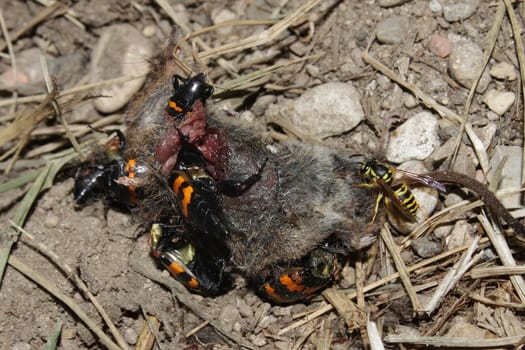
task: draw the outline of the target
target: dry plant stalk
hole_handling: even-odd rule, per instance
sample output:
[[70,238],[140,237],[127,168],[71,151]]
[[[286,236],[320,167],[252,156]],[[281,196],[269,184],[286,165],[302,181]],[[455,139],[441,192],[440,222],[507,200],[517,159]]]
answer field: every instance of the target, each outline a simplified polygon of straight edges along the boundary
[[[4,146],[7,142],[18,139],[17,143],[8,151],[1,156],[0,157],[0,162],[6,159],[11,155],[15,154],[14,160],[16,160],[16,156],[20,153],[30,139],[30,135],[40,122],[52,116],[54,112],[50,105],[52,101],[56,99],[57,93],[56,86],[39,105],[33,110],[26,110],[19,113],[13,122],[0,130],[0,147]],[[10,168],[6,169],[6,173],[9,172]]]
[[444,296],[449,292],[464,275],[468,269],[480,260],[483,253],[480,253],[473,257],[471,256],[477,248],[480,238],[478,235],[473,241],[469,247],[463,254],[460,260],[448,272],[442,280],[424,310],[429,316],[432,314],[439,305]]

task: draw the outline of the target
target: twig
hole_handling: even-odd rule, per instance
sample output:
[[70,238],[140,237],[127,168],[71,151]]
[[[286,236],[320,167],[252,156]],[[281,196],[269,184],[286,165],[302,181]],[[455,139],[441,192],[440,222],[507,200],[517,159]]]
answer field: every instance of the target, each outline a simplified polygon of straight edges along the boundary
[[399,249],[392,236],[389,229],[388,224],[384,224],[380,231],[380,234],[391,255],[398,272],[399,272],[400,278],[403,284],[410,299],[415,312],[418,313],[423,311],[422,305],[420,304],[419,300],[408,275],[408,271],[406,265],[401,257]]
[[262,32],[234,42],[215,48],[203,51],[199,54],[199,58],[203,59],[217,56],[254,47],[265,44],[270,41],[275,39],[301,16],[316,6],[322,0],[309,0],[306,4],[302,5],[283,19],[266,30]]
[[[71,88],[60,93],[56,98],[59,99],[69,95],[78,94],[76,93],[84,92],[103,87],[126,82],[132,80],[144,77],[147,73],[139,73],[118,77],[116,78],[84,85]],[[24,97],[19,98],[18,100],[10,99],[0,100],[0,107],[8,106],[15,103],[25,103],[40,102],[44,100],[48,97],[48,94],[39,94],[41,95],[36,95]]]
[[[39,147],[33,149],[27,152],[25,156],[27,158],[33,158],[41,155],[46,154],[59,148],[67,144],[67,140],[60,140],[62,141],[50,142],[45,144]],[[122,121],[122,114],[116,114],[101,119],[91,124],[91,127],[97,129]],[[84,125],[77,131],[73,132],[73,135],[78,138],[92,131],[92,129],[88,126]]]
[[[136,346],[136,350],[151,350],[153,347],[157,338],[158,334],[157,334],[160,328],[160,322],[155,316],[151,315],[147,315],[142,308],[144,320],[145,319],[143,327]],[[159,343],[156,344],[160,347]]]
[[[505,8],[503,2],[500,2],[497,9],[494,22],[487,36],[483,59],[480,63],[476,72],[476,78],[471,87],[466,101],[465,103],[463,112],[461,116],[462,120],[456,138],[454,148],[450,162],[449,170],[451,170],[456,160],[460,146],[462,142],[462,139],[468,119],[473,98],[479,83],[489,61],[495,46],[496,42],[503,20],[505,12]],[[476,153],[481,152],[485,153],[485,157],[487,157],[484,148],[476,150]],[[487,175],[487,171],[483,174]]]
[[209,321],[205,321],[195,327],[185,334],[185,336],[186,338],[190,337],[206,326],[209,325]]
[[[77,140],[72,133],[69,127],[66,117],[62,114],[60,105],[55,98],[51,100],[51,104],[55,112],[55,116],[62,124],[70,142],[73,147],[79,155],[81,161],[85,161],[85,157]],[[40,60],[42,71],[48,94],[49,94],[53,91],[57,92],[53,95],[56,96],[58,92],[56,81],[52,80],[52,79],[49,73],[47,62],[44,55],[40,52]]]
[[[35,16],[12,36],[11,41],[15,41],[25,33],[29,31],[43,21],[54,14],[55,12],[63,7],[63,4],[57,0],[52,6],[46,7],[39,13]],[[9,44],[7,41],[4,43],[0,44],[0,52],[4,51]]]
[[370,349],[375,350],[384,350],[384,345],[381,339],[376,323],[369,320],[367,323],[367,328],[366,326],[368,336],[369,338],[370,345]]
[[[525,51],[522,40],[522,30],[520,27],[513,8],[511,2],[508,0],[502,0],[504,1],[512,29],[514,37],[514,41],[516,48],[516,53],[518,58],[521,80],[521,88],[522,98],[525,99]],[[523,162],[522,167],[522,184],[525,178],[525,148],[522,152],[522,157]],[[523,114],[522,121],[525,121],[525,108],[522,112]],[[525,123],[523,132],[525,133]]]
[[468,296],[469,297],[474,300],[480,302],[484,304],[489,305],[496,307],[511,308],[521,310],[525,309],[525,304],[523,303],[516,303],[497,301],[490,299],[474,293],[469,293]]
[[[361,254],[356,261],[355,265],[356,283],[355,282],[357,297],[357,306],[358,310],[367,310],[365,302],[364,288],[365,280],[364,270],[362,262],[362,258]],[[364,321],[365,317],[364,312],[358,320],[360,334],[364,348],[370,348],[370,341],[368,331],[368,322]],[[366,322],[367,326],[363,327]],[[347,299],[345,300],[351,301]]]
[[467,270],[481,259],[483,252],[477,254],[476,256],[472,257],[473,252],[477,249],[480,237],[476,236],[467,250],[463,254],[460,260],[451,268],[443,279],[425,308],[424,311],[430,316],[439,305],[442,299],[456,284],[460,280]]
[[434,322],[432,326],[425,332],[424,336],[434,336],[443,326],[446,322],[452,315],[457,313],[460,305],[464,304],[469,297],[470,292],[479,285],[479,280],[476,280],[468,289],[468,293],[463,293],[453,304],[447,307],[446,311],[441,313],[438,320]]
[[489,277],[493,277],[509,275],[521,275],[525,274],[525,268],[524,264],[519,266],[499,266],[480,268],[471,269],[470,274],[471,278],[475,279]]
[[[178,14],[174,11],[170,4],[165,0],[155,0],[159,6],[163,9],[174,22],[177,25],[186,33],[190,33],[191,29],[186,25],[184,21],[180,19]],[[236,68],[230,63],[222,58],[219,58],[217,62],[218,62],[221,67],[232,74],[236,75]],[[199,38],[195,38],[195,42],[202,48],[206,50],[211,50],[210,46],[205,43],[204,41]],[[202,59],[204,58],[199,56],[198,58]]]
[[[516,263],[513,257],[509,247],[505,239],[505,237],[498,228],[491,225],[486,217],[478,214],[478,219],[483,227],[485,231],[496,251],[503,265],[508,266],[516,266]],[[510,279],[522,303],[525,303],[525,282],[522,276],[512,275]]]
[[457,338],[437,336],[437,337],[420,336],[412,335],[389,335],[384,338],[384,342],[391,343],[418,344],[436,347],[465,348],[475,348],[482,349],[508,346],[517,344],[523,340],[523,336],[517,336],[494,339],[478,339],[470,337],[471,338]]
[[0,8],[0,26],[2,30],[5,41],[5,45],[7,46],[9,54],[11,60],[11,64],[13,73],[13,80],[15,83],[15,88],[13,92],[13,99],[15,102],[10,112],[13,115],[16,111],[16,106],[17,106],[16,102],[18,98],[17,86],[18,76],[17,64],[15,55],[11,40],[4,20],[3,12]]

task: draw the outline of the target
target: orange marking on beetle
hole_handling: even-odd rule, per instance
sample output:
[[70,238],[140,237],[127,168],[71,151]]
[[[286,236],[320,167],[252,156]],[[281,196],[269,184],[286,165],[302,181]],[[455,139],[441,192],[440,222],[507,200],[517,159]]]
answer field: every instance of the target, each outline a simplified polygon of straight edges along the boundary
[[268,297],[269,296],[274,300],[281,303],[287,302],[288,300],[284,298],[275,292],[275,289],[268,283],[264,285],[265,292],[267,293]]
[[184,195],[181,202],[182,206],[183,215],[187,218],[188,216],[188,207],[191,201],[191,197],[193,192],[193,188],[192,186],[188,186],[183,189],[183,195]]
[[[131,178],[135,178],[136,159],[130,159],[126,164],[124,170],[128,173],[127,177],[131,179]],[[136,191],[136,187],[134,186],[128,186],[128,191],[130,192],[131,196],[130,200],[132,204],[136,204],[138,201],[138,197]]]
[[176,195],[179,195],[180,188],[186,181],[182,176],[178,176],[173,182],[172,188]]
[[176,102],[172,101],[169,101],[168,104],[169,107],[177,112],[181,112],[184,110],[179,106],[178,106]]
[[193,289],[197,289],[199,287],[199,283],[198,282],[195,278],[191,278],[188,282],[187,284],[188,286],[189,287]]
[[168,266],[168,270],[173,274],[176,276],[186,271],[185,270],[185,269],[179,265],[173,262]]
[[303,291],[305,287],[301,284],[300,285],[301,280],[299,278],[299,283],[298,283],[291,278],[288,274],[284,274],[286,275],[282,275],[279,279],[280,283],[284,285],[289,291],[296,292],[303,292]]

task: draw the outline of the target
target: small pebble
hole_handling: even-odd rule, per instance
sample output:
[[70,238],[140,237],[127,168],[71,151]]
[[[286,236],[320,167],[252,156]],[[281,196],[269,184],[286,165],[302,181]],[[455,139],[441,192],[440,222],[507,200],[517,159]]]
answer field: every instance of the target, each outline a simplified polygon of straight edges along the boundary
[[358,92],[351,83],[332,82],[317,86],[304,92],[294,103],[294,108],[295,113],[290,114],[291,122],[300,130],[305,133],[322,138],[341,134],[350,130],[359,124],[364,117],[364,113],[360,101],[360,96]]
[[403,103],[405,107],[410,108],[408,109],[414,108],[419,105],[418,101],[412,94],[404,93],[403,96]]
[[478,134],[479,137],[486,151],[488,148],[491,144],[498,129],[498,125],[496,123],[490,122],[485,126],[480,128]]
[[443,239],[448,236],[451,232],[453,228],[453,225],[449,224],[440,224],[433,230],[433,234],[436,238],[441,239]]
[[[148,72],[150,66],[147,59],[153,55],[153,44],[132,26],[127,24],[116,24],[108,27],[103,31],[95,48],[92,52],[90,74],[91,82],[96,83],[122,76],[144,74]],[[103,113],[111,113],[123,107],[140,88],[145,80],[145,76],[123,83],[109,86],[98,91],[102,96],[109,96],[95,99],[93,104],[97,110]]]
[[486,114],[485,117],[490,121],[498,121],[500,118],[500,116],[494,112],[489,110]]
[[411,246],[414,250],[417,255],[422,258],[429,258],[441,253],[441,243],[431,240],[426,237],[421,237],[416,239],[411,242]]
[[438,14],[442,12],[443,8],[439,0],[430,0],[429,3],[429,9],[434,13]]
[[135,345],[137,343],[138,337],[138,336],[136,332],[133,328],[126,328],[123,335],[126,342],[131,345]]
[[7,69],[0,77],[0,88],[5,89],[15,90],[24,95],[42,93],[45,89],[44,80],[39,59],[40,55],[40,49],[36,48],[32,48],[18,53],[16,57],[17,61],[17,73],[16,78],[12,69]]
[[499,62],[492,67],[489,72],[491,76],[497,79],[512,81],[514,81],[517,77],[517,75],[516,70],[512,64],[505,62]]
[[396,163],[401,163],[411,159],[423,160],[429,156],[440,143],[438,133],[438,121],[436,117],[429,112],[425,111],[417,114],[410,118],[392,132],[387,148],[386,157],[389,162]]
[[237,307],[241,316],[246,318],[250,318],[253,317],[253,312],[252,308],[248,305],[244,299],[238,297],[236,300]]
[[226,332],[231,332],[233,329],[235,323],[240,321],[240,315],[238,309],[233,305],[228,304],[223,307],[219,314],[219,320],[222,326]]
[[429,50],[437,56],[443,58],[447,57],[450,53],[452,48],[452,43],[449,39],[442,35],[438,34],[433,34],[430,38],[428,45]]
[[241,323],[239,322],[235,322],[233,326],[233,331],[239,333],[242,331],[242,327],[243,328]]
[[499,91],[494,89],[490,89],[486,94],[483,101],[489,108],[491,110],[497,114],[502,115],[508,111],[515,102],[515,94],[512,92]]
[[154,36],[157,30],[157,27],[154,25],[149,25],[143,28],[142,34],[147,38]]
[[[16,53],[17,65],[16,78],[11,67],[0,75],[0,90],[18,91],[19,94],[26,95],[39,94],[45,92],[45,88],[44,77],[40,60],[40,54],[41,50],[37,48],[33,48]],[[56,77],[61,87],[68,87],[72,84],[80,79],[80,69],[85,65],[84,56],[80,53],[75,53],[57,57],[44,54],[50,75]]]
[[272,324],[276,322],[276,317],[272,315],[265,315],[258,324],[257,327],[261,329],[266,329]]
[[303,43],[299,41],[297,41],[290,45],[289,50],[290,48],[291,52],[298,56],[302,57],[303,56],[308,52],[308,47]]
[[390,45],[397,44],[401,43],[407,35],[410,28],[410,18],[403,16],[393,16],[380,21],[377,25],[376,30],[377,39],[381,43]]
[[[379,73],[376,79],[377,83],[377,84],[381,89],[386,90],[390,89],[390,88],[392,85],[392,83],[390,79],[384,75],[380,74]],[[375,86],[371,86],[370,88],[375,90]]]
[[342,269],[341,274],[342,280],[339,282],[342,288],[346,289],[351,287],[355,285],[355,281],[356,277],[354,268],[348,265],[347,265]]
[[[502,169],[501,176],[498,188],[503,189],[519,189],[521,182],[522,156],[522,148],[517,146],[496,146],[493,155],[489,162],[490,164],[491,171],[489,171],[489,179],[493,176],[495,171],[491,169],[501,169],[501,162],[504,157],[508,157]],[[521,193],[517,193],[500,199],[501,203],[508,208],[518,208],[521,204]]]
[[481,340],[487,337],[490,333],[486,330],[475,325],[471,323],[471,321],[461,316],[456,316],[451,322],[451,326],[448,331],[448,332],[443,335],[450,338],[464,338]]
[[44,222],[44,226],[47,228],[53,228],[57,227],[60,221],[59,217],[51,213],[49,213],[46,217]]
[[460,0],[458,1],[450,2],[443,4],[443,16],[447,22],[453,22],[463,20],[468,18],[474,14],[479,4],[479,0]]
[[260,333],[260,334],[255,335],[253,334],[248,337],[248,338],[252,343],[253,344],[258,347],[261,347],[267,344],[267,341],[264,335]]
[[[483,51],[477,44],[467,39],[461,38],[457,40],[453,40],[453,45],[449,56],[448,65],[448,69],[453,79],[465,87],[469,89],[477,78],[477,70],[483,59]],[[482,75],[477,87],[476,91],[480,93],[484,92],[487,88],[490,82],[490,76],[486,69]]]
[[458,220],[455,224],[453,229],[448,237],[446,237],[445,242],[447,250],[451,250],[455,249],[472,242],[474,233],[475,232],[475,228],[464,220]]

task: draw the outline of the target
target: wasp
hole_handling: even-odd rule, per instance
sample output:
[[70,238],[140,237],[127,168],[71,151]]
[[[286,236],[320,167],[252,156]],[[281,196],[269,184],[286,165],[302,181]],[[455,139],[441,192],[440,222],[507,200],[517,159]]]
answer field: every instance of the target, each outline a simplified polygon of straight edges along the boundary
[[391,208],[390,204],[406,219],[412,222],[416,220],[416,215],[419,208],[419,204],[405,181],[394,184],[394,177],[396,172],[402,172],[404,177],[410,180],[438,190],[445,193],[445,186],[430,176],[417,174],[399,169],[395,169],[375,159],[371,159],[362,163],[359,171],[360,175],[366,182],[357,185],[358,187],[377,188],[381,190],[377,198],[372,222],[374,221],[378,211],[380,202],[384,198],[387,207]]

